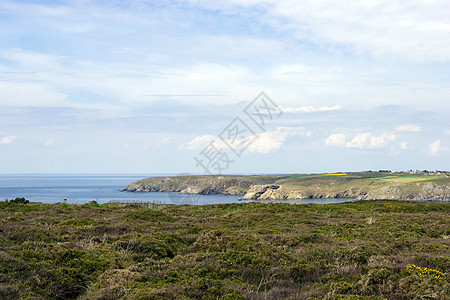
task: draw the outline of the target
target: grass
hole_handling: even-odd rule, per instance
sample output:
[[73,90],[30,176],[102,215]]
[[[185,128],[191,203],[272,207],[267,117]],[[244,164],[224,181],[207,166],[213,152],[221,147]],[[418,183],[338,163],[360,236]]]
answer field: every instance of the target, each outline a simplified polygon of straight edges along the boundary
[[[181,191],[190,185],[197,187],[201,190],[205,189],[209,186],[220,186],[220,183],[239,184],[241,186],[235,186],[227,191],[238,193],[243,195],[252,185],[267,185],[271,184],[280,185],[283,192],[286,196],[293,191],[302,192],[304,197],[316,195],[328,195],[332,197],[338,194],[365,194],[371,191],[379,189],[383,187],[395,185],[400,186],[404,192],[413,194],[423,192],[422,187],[415,184],[419,182],[423,183],[430,182],[441,185],[450,185],[450,177],[448,173],[438,174],[420,174],[376,172],[346,172],[348,173],[312,174],[268,175],[224,175],[220,176],[212,175],[181,176],[177,177],[151,177],[140,180],[139,183],[144,187],[150,187],[154,189],[160,188],[164,191]],[[220,192],[221,188],[215,190]]]
[[446,178],[442,176],[428,175],[411,175],[407,176],[388,176],[376,179],[378,180],[391,183],[409,183],[421,181],[426,181],[433,180],[439,178]]
[[99,204],[72,205],[31,203],[27,204],[0,203],[0,298],[5,299],[198,299],[449,299],[450,291],[450,203],[366,201],[328,205],[303,205],[248,203],[196,206],[156,206],[148,208],[139,205]]

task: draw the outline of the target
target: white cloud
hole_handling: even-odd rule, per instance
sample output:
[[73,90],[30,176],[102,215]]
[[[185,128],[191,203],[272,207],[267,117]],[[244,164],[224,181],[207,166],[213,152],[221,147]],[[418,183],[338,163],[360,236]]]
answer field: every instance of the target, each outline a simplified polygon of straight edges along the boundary
[[294,127],[280,126],[276,128],[276,130],[282,132],[286,132],[290,135],[292,136],[296,135],[309,137],[313,136],[314,133],[312,131],[308,130],[307,130],[303,127]]
[[169,137],[165,137],[167,138],[163,138],[160,142],[159,140],[158,145],[164,145],[168,144],[171,140],[171,138]]
[[370,139],[369,149],[378,149],[385,148],[395,141],[397,137],[394,133],[385,133],[387,134],[383,134],[380,136],[372,136]]
[[37,52],[27,51],[20,49],[12,49],[4,52],[3,57],[18,64],[22,67],[29,68],[29,69],[34,67],[48,70],[51,69],[56,69],[61,67],[61,64],[59,62],[63,57],[54,56],[47,54]]
[[421,132],[422,130],[421,126],[414,124],[406,124],[404,125],[396,126],[395,131],[402,132]]
[[55,140],[51,139],[45,142],[45,146],[50,146],[55,142],[53,141]]
[[[187,95],[176,100],[189,101],[190,104],[197,102],[201,103],[211,101],[211,97],[190,97],[190,95],[220,95],[214,99],[225,102],[236,101],[236,96],[229,93],[230,87],[244,99],[252,99],[260,90],[242,83],[249,81],[258,82],[262,76],[243,66],[231,63],[225,64],[196,62],[183,65],[173,65],[155,66],[151,63],[144,69],[141,60],[149,60],[142,54],[136,55],[125,62],[121,61],[113,62],[81,60],[73,61],[71,57],[56,56],[19,49],[11,49],[6,51],[0,51],[0,59],[14,65],[14,69],[0,63],[0,73],[8,74],[7,80],[3,81],[0,75],[0,105],[11,106],[54,107],[70,107],[86,105],[99,99],[108,100],[110,104],[115,103],[119,105],[138,103],[149,103],[160,100],[160,95]],[[248,50],[253,42],[259,45],[256,40],[245,41]],[[148,68],[156,69],[149,73]],[[84,94],[88,94],[91,99],[87,98]],[[262,45],[256,48],[266,48]]]
[[[147,149],[155,147],[161,147],[168,144],[172,140],[171,137],[162,137],[150,135],[146,135],[142,140],[146,140],[145,141],[143,148],[143,149]],[[187,144],[183,145],[181,145],[180,144],[179,149],[186,149],[182,147],[187,147]],[[129,144],[125,146],[127,147],[125,148],[129,148],[133,147]]]
[[334,146],[341,147],[345,146],[347,142],[347,139],[346,135],[342,134],[331,134],[326,140],[325,142],[327,146]]
[[428,147],[432,155],[437,155],[444,149],[441,145],[441,141],[440,140],[436,140],[436,141],[430,144],[429,147]]
[[[280,149],[285,140],[288,135],[294,135],[295,133],[291,132],[291,133],[284,131],[268,131],[260,135],[250,144],[248,146],[246,150],[247,151],[255,153],[270,153]],[[211,135],[202,135],[196,137],[189,142],[181,145],[178,148],[181,150],[201,150],[205,148],[209,143],[214,142],[214,146],[219,150],[222,149],[226,149],[228,146],[219,138],[215,136]],[[235,143],[230,142],[231,145]]]
[[39,15],[47,17],[65,17],[70,16],[73,12],[69,8],[61,6],[52,6],[36,4],[26,4],[14,2],[6,1],[2,1],[0,4],[0,8],[7,11],[22,14],[28,14],[31,16]]
[[27,82],[0,82],[0,105],[10,106],[51,107],[60,107],[68,104],[64,102],[66,95],[55,91],[50,87],[44,84],[40,84]]
[[9,136],[5,137],[0,140],[0,144],[10,144],[16,140],[18,138],[15,136]]
[[341,105],[336,105],[334,106],[329,106],[315,107],[311,106],[291,107],[282,107],[283,112],[287,112],[296,113],[301,112],[306,113],[319,112],[330,111],[341,110]]
[[399,143],[399,146],[400,150],[406,150],[410,149],[410,148],[409,144],[405,141],[403,141]]
[[[274,152],[280,149],[288,136],[293,136],[297,135],[309,137],[312,135],[312,131],[306,131],[301,128],[289,127],[278,127],[277,130],[265,132],[261,134],[258,134],[256,139],[250,143],[245,151],[249,151],[249,152],[265,154]],[[214,142],[214,146],[218,149],[225,149],[228,147],[223,140],[212,135],[202,135],[196,137],[189,142],[178,147],[181,150],[187,150],[202,149],[206,147],[209,143]],[[229,144],[235,144],[231,140]]]
[[249,145],[248,150],[251,152],[260,153],[264,154],[274,152],[280,149],[289,133],[285,132],[275,131],[269,131],[262,134],[254,141]]
[[450,135],[450,130],[446,130],[444,133],[447,135]]
[[369,133],[361,133],[357,135],[352,139],[352,140],[346,143],[346,147],[349,148],[356,148],[361,149],[368,148],[370,147],[372,135]]
[[189,142],[185,144],[180,145],[178,148],[181,150],[191,150],[204,148],[206,145],[213,141],[219,139],[215,136],[211,135],[202,135],[196,137]]
[[[303,85],[316,85],[320,83],[318,82],[330,81],[334,82],[340,78],[344,70],[343,66],[337,65],[328,65],[326,66],[314,64],[308,64],[305,63],[301,64],[290,64],[288,65],[284,64],[278,65],[272,68],[270,72],[270,76],[275,80],[280,80],[286,82],[290,82],[297,85],[300,83]],[[324,87],[321,85],[322,89]]]
[[373,135],[370,133],[360,133],[355,136],[350,140],[345,134],[332,134],[327,138],[325,142],[327,146],[343,147],[347,148],[366,149],[381,149],[386,148],[392,144],[396,140],[397,136],[393,133],[385,133],[381,135],[377,136]]
[[263,0],[232,0],[225,3],[211,0],[190,0],[188,1],[214,9],[232,10],[239,6],[248,9],[253,8],[261,12],[261,20],[280,30],[287,30],[298,39],[309,41],[326,47],[339,46],[345,46],[357,53],[368,54],[375,56],[394,56],[415,61],[449,61],[450,43],[448,36],[450,29],[450,21],[444,12],[450,10],[450,4],[445,0],[422,1],[378,0],[368,2],[354,1],[314,0],[295,1]]

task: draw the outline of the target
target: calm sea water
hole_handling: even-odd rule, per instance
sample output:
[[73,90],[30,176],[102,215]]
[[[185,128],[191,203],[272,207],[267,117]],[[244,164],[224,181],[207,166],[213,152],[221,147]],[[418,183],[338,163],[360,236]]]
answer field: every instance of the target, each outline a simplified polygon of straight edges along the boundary
[[[62,202],[65,198],[68,203],[76,203],[81,204],[94,200],[100,203],[106,203],[111,201],[147,201],[178,205],[185,204],[198,205],[231,203],[247,201],[238,201],[239,196],[209,195],[183,195],[176,193],[142,193],[120,192],[125,186],[132,182],[149,176],[150,175],[128,174],[79,175],[65,174],[50,175],[48,174],[29,174],[25,175],[0,175],[0,201],[7,198],[12,199],[19,197],[23,197],[33,202],[52,203]],[[299,203],[318,203],[322,204],[352,201],[352,199],[302,199],[287,201],[283,200],[278,202]],[[150,176],[168,176],[171,174],[153,174]]]

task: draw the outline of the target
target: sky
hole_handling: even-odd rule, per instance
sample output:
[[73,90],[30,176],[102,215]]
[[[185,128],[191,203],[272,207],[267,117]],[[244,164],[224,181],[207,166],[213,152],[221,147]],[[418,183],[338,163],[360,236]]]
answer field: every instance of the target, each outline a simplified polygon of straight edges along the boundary
[[450,170],[450,2],[443,0],[410,1],[384,0],[359,1],[327,0],[274,0],[86,1],[19,1],[0,0],[0,174],[23,173],[215,173],[310,173],[388,169],[395,170]]

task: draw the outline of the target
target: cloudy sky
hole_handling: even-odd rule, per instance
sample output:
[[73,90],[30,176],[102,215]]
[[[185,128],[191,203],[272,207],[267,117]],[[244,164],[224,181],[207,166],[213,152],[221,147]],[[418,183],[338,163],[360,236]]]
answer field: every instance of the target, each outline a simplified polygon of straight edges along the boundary
[[[316,0],[240,0],[218,1],[209,0],[161,1],[38,1],[0,0],[0,173],[203,173],[204,169],[198,161],[213,163],[212,154],[225,165],[221,173],[301,173],[370,170],[450,169],[450,4],[444,0],[411,1],[383,0],[362,1]],[[263,90],[276,106],[262,129],[245,113],[245,109]],[[231,137],[220,139],[237,121],[254,135],[238,140],[245,151],[233,153]]]

